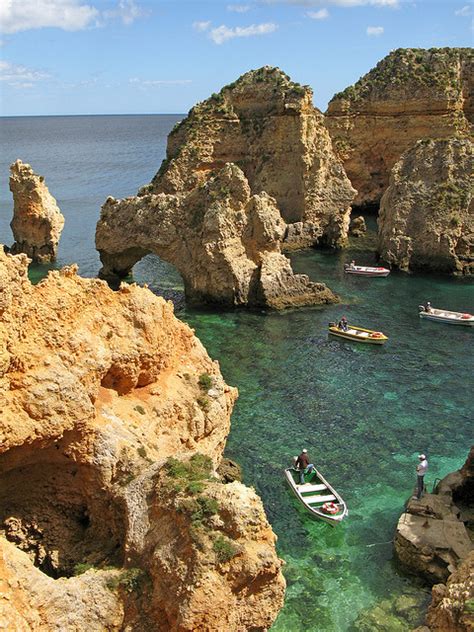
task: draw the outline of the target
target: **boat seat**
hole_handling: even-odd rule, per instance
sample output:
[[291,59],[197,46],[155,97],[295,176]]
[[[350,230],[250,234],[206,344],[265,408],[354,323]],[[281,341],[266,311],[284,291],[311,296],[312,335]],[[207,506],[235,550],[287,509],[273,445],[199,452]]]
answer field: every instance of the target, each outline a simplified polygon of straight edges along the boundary
[[318,503],[323,503],[336,500],[336,498],[334,495],[330,494],[331,495],[317,495],[306,497],[304,497],[304,501],[307,503],[311,504]]
[[298,491],[303,494],[303,493],[321,491],[327,489],[326,485],[322,484],[310,485],[312,484],[307,484],[305,485],[298,485]]

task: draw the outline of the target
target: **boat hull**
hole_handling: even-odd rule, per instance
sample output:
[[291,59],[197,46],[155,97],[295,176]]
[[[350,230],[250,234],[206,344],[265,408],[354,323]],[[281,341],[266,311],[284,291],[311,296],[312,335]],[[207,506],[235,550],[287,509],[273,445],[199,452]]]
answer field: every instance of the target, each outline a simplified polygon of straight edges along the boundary
[[389,338],[383,334],[378,337],[371,337],[371,334],[382,333],[370,330],[352,326],[348,327],[348,331],[344,331],[335,326],[329,326],[329,334],[344,339],[366,344],[379,345],[383,345]]
[[[298,477],[299,472],[293,468],[287,468],[285,471],[285,477],[294,494],[300,502],[312,516],[334,526],[342,522],[348,515],[347,505],[338,493],[316,469],[312,474],[313,482],[318,481],[318,485],[313,485],[308,487],[297,484],[294,477]],[[329,514],[322,510],[323,500],[330,497],[337,502],[340,511],[334,515]],[[318,487],[323,488],[320,495],[312,496],[311,488]],[[319,498],[320,500],[313,500]]]
[[354,268],[349,267],[345,268],[345,273],[355,275],[369,277],[386,277],[390,274],[390,270],[383,268],[374,268],[358,266],[352,267]]
[[459,312],[453,312],[437,310],[442,313],[432,312],[425,312],[423,311],[419,313],[420,318],[433,321],[451,325],[468,326],[474,326],[474,316],[472,316],[468,319],[469,318],[462,318],[463,314]]

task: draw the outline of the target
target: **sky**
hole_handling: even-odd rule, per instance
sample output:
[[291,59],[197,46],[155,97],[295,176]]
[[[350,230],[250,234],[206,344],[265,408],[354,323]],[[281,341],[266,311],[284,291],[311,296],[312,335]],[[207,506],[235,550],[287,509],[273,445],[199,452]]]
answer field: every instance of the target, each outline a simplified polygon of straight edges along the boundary
[[35,115],[185,113],[195,104],[248,71],[265,65],[278,66],[294,80],[313,87],[315,105],[324,111],[331,97],[356,81],[392,50],[401,47],[425,48],[451,46],[473,46],[473,3],[465,0],[235,0],[0,0],[0,116]]

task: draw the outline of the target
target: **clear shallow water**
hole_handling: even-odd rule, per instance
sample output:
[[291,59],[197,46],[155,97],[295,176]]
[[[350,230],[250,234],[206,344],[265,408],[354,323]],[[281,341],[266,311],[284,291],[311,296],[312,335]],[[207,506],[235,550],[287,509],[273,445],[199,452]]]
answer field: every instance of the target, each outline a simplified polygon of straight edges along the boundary
[[[386,598],[416,594],[423,603],[429,596],[398,572],[393,564],[391,539],[405,500],[412,492],[417,453],[427,452],[431,464],[427,484],[462,465],[474,436],[472,420],[473,330],[419,321],[416,305],[424,301],[462,311],[474,309],[473,283],[462,279],[393,273],[386,279],[348,278],[343,272],[343,262],[355,257],[358,263],[375,263],[367,247],[371,239],[353,242],[353,250],[335,255],[311,250],[292,256],[294,268],[328,284],[341,295],[343,304],[326,308],[309,308],[276,313],[260,311],[217,312],[184,308],[181,279],[174,269],[154,256],[147,257],[135,267],[133,279],[177,300],[177,314],[193,326],[212,357],[218,359],[227,383],[238,386],[240,394],[233,416],[227,454],[244,465],[245,482],[256,487],[278,538],[279,554],[286,560],[287,600],[272,632],[351,631],[359,613]],[[109,194],[119,197],[136,193],[137,188],[151,179],[163,158],[166,135],[178,117],[58,117],[30,119],[0,119],[2,151],[0,175],[8,183],[8,164],[19,156],[45,177],[66,218],[58,265],[79,261],[82,275],[94,276],[100,267],[94,247],[94,231],[101,204]],[[336,529],[312,520],[298,506],[283,481],[282,470],[302,447],[307,447],[313,460],[342,493],[351,511],[348,521]],[[381,329],[391,338],[384,347],[369,347],[327,338],[327,323],[344,315],[353,323]],[[11,202],[7,187],[0,188],[0,238],[10,243]],[[401,617],[387,630],[409,630],[413,621]],[[31,271],[35,279],[44,274],[44,266]]]

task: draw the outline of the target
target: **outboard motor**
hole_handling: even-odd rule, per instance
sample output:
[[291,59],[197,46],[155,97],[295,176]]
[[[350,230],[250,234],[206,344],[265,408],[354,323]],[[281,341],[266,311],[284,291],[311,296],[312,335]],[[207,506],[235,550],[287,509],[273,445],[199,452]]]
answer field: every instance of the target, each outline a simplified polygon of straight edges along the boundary
[[334,327],[336,326],[336,322],[329,322],[329,327]]
[[298,456],[293,456],[292,461],[292,465],[293,469],[296,469],[296,463],[298,459]]
[[421,312],[425,312],[426,310],[425,306],[423,305],[419,305],[418,307]]

